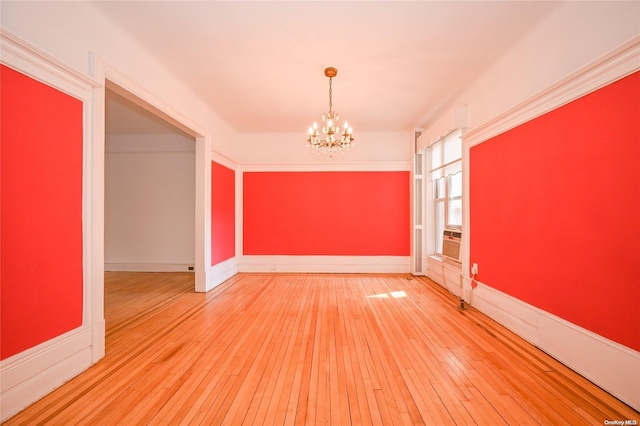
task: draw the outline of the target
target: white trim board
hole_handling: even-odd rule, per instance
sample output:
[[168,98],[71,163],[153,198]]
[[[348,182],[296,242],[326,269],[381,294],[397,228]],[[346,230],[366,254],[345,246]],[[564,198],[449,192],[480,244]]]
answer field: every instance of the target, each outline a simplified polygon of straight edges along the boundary
[[[238,268],[237,257],[232,257],[217,264],[210,267],[207,272],[207,279],[205,292],[211,290],[235,275],[239,272]],[[197,289],[196,291],[201,291]]]
[[239,258],[238,272],[276,272],[299,273],[411,273],[411,256],[325,256],[303,255],[244,255]]

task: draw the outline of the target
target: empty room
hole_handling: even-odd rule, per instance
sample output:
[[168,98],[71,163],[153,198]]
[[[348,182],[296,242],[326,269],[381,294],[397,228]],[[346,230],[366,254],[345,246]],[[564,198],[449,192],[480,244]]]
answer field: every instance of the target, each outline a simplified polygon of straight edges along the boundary
[[230,424],[432,425],[559,424],[633,425],[640,421],[640,329],[635,304],[640,231],[638,191],[640,152],[640,1],[7,1],[0,8],[0,422],[7,425]]

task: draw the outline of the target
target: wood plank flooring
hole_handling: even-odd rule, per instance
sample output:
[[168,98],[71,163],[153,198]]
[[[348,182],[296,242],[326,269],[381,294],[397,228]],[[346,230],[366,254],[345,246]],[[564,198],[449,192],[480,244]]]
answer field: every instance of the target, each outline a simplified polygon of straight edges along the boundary
[[428,279],[406,275],[314,274],[239,274],[207,294],[194,293],[193,273],[107,273],[105,279],[106,357],[97,364],[5,423],[9,425],[136,425],[192,424],[197,425],[378,425],[455,424],[459,425],[604,424],[604,420],[640,420],[640,414],[475,310],[459,311],[456,299]]

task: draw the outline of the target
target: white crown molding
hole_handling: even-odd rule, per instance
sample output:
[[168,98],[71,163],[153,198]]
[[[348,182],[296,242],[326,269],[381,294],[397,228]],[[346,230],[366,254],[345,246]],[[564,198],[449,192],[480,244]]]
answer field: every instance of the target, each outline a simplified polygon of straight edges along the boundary
[[321,162],[299,163],[240,163],[238,166],[241,171],[253,172],[256,171],[276,171],[280,172],[295,171],[410,171],[412,166],[411,161],[399,161],[395,162]]
[[43,83],[56,88],[75,97],[82,98],[90,97],[92,88],[101,86],[98,82],[86,74],[75,69],[18,37],[0,26],[0,62]]
[[594,62],[575,72],[534,96],[486,123],[468,131],[462,135],[464,145],[470,147],[485,141],[531,120],[635,72],[640,69],[640,35],[630,40]]
[[212,152],[211,155],[211,160],[229,169],[236,171],[237,167],[238,169],[238,164],[228,157],[216,152]]

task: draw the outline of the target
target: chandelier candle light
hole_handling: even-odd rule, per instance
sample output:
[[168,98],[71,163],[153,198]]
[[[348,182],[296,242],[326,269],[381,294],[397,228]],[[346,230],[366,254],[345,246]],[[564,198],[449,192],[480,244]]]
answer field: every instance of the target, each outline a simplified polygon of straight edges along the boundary
[[320,133],[316,121],[308,130],[309,135],[307,141],[310,148],[315,152],[328,153],[331,159],[335,153],[347,150],[354,144],[353,140],[352,129],[346,120],[344,123],[343,130],[340,134],[339,118],[339,114],[332,110],[332,78],[337,75],[337,68],[329,67],[324,70],[325,76],[329,78],[329,113],[323,114],[322,119],[323,125]]

